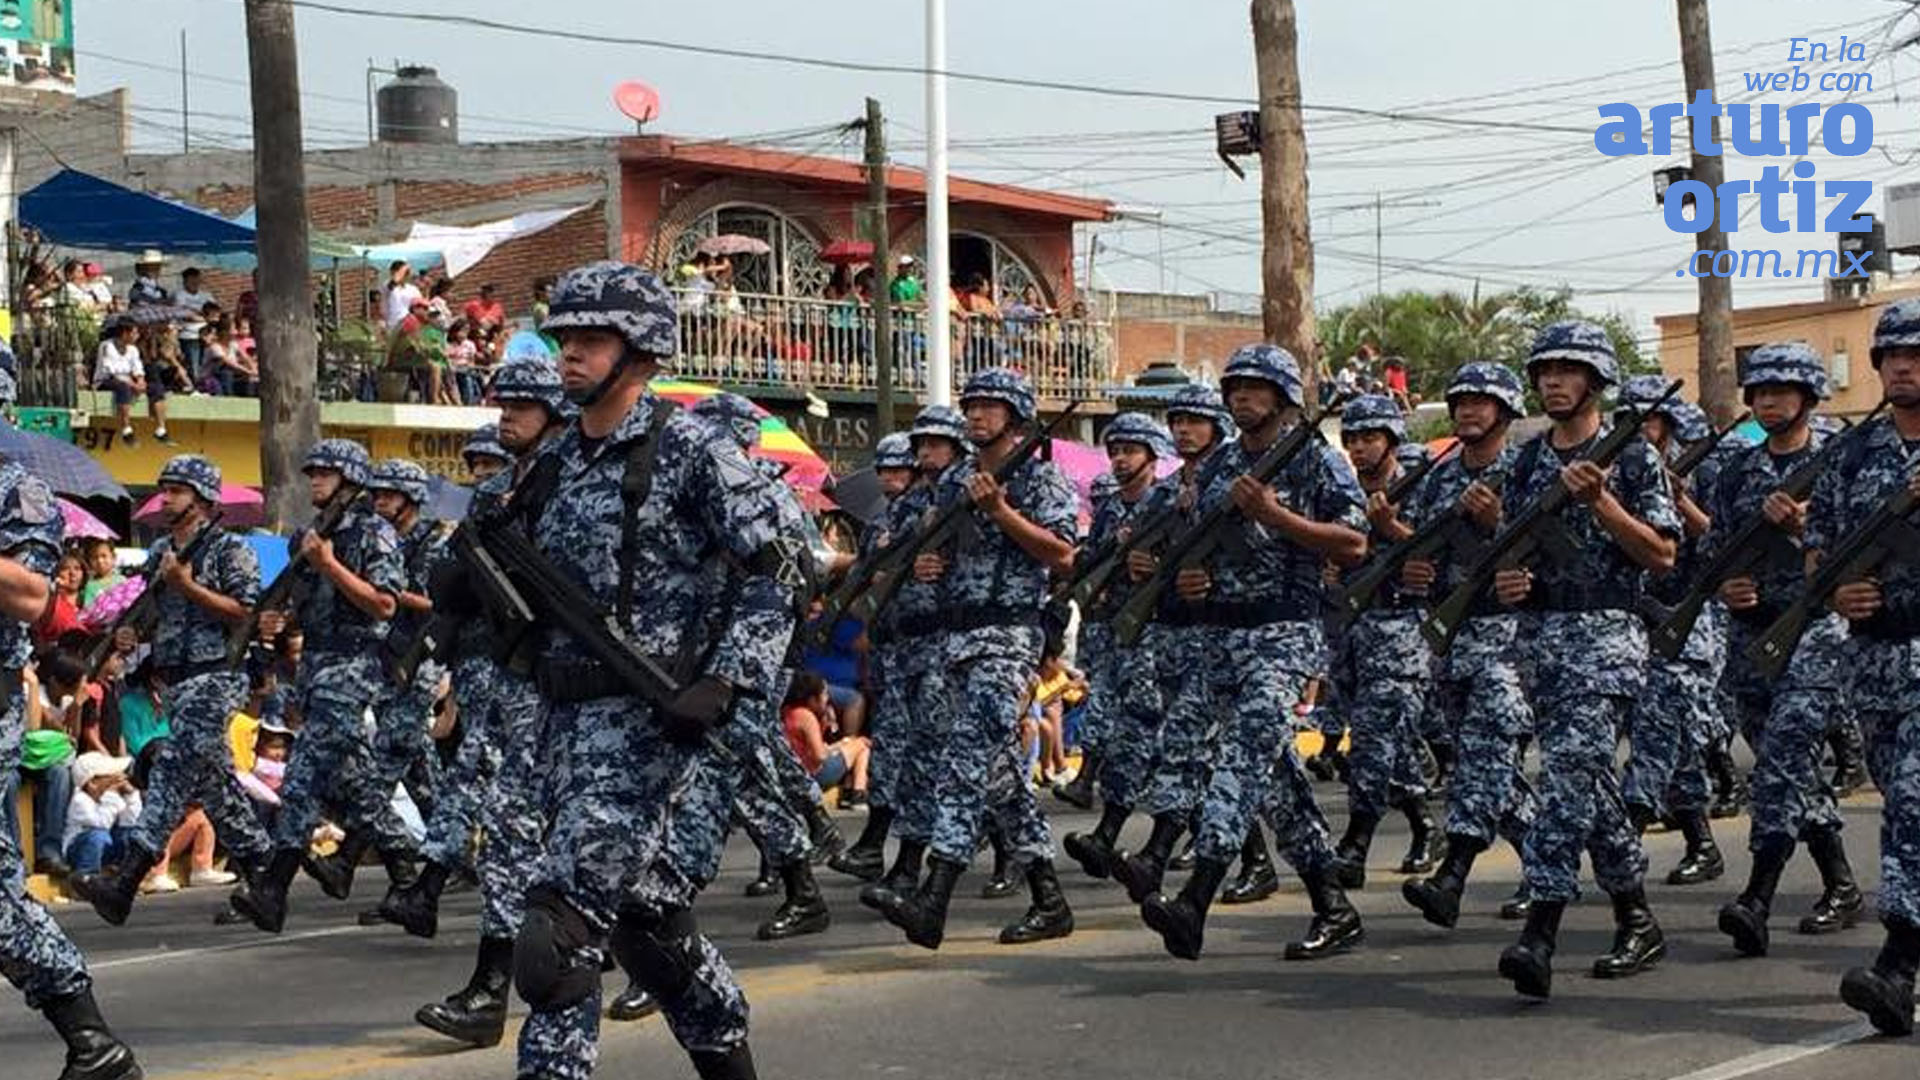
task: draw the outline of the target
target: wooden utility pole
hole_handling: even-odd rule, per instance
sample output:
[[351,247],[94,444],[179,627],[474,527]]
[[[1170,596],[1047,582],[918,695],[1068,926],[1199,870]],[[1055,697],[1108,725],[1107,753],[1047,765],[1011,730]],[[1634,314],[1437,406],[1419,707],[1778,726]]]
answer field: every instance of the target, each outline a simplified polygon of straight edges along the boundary
[[865,163],[868,170],[873,254],[871,264],[875,285],[872,300],[874,327],[873,353],[875,366],[876,420],[873,430],[875,443],[893,430],[894,414],[892,327],[890,228],[888,202],[886,143],[881,106],[877,99],[867,98],[866,103],[865,136]]
[[1297,23],[1293,0],[1251,0],[1251,16],[1257,72],[1261,139],[1263,326],[1266,339],[1291,351],[1300,363],[1307,383],[1308,400],[1313,402],[1318,364],[1312,245],[1308,207],[1307,155],[1301,108],[1302,96],[1297,57]]
[[[1697,278],[1698,310],[1696,321],[1699,402],[1718,426],[1734,419],[1738,397],[1731,323],[1732,295],[1731,279],[1710,275]],[[1691,102],[1698,90],[1715,91],[1708,0],[1678,0],[1679,27],[1687,102]],[[1724,178],[1724,158],[1719,155],[1703,155],[1696,149],[1692,156],[1692,177],[1717,193]],[[1697,252],[1724,250],[1727,242],[1717,213],[1709,213],[1710,227],[1696,234]],[[1711,123],[1711,138],[1717,145],[1721,134],[1717,117]]]
[[299,471],[304,455],[320,436],[319,407],[316,398],[317,353],[309,283],[309,239],[294,12],[287,0],[245,0],[253,131],[259,301],[261,469],[269,527],[282,531],[311,517],[310,501]]

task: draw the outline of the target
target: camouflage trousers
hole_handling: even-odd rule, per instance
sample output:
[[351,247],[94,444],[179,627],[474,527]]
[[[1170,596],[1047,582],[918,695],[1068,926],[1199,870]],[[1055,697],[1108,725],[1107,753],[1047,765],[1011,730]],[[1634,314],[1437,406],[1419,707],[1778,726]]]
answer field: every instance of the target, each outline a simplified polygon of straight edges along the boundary
[[1088,693],[1080,715],[1077,744],[1085,753],[1104,754],[1107,750],[1107,744],[1114,736],[1119,707],[1119,684],[1122,678],[1120,667],[1130,650],[1123,650],[1115,643],[1110,625],[1082,617],[1076,663],[1088,678]]
[[1920,638],[1897,641],[1854,638],[1849,649],[1855,678],[1852,689],[1855,711],[1867,740],[1867,764],[1884,798],[1880,836],[1881,867],[1880,910],[1884,918],[1920,926]]
[[[1175,710],[1199,706],[1220,719],[1211,762],[1202,778],[1194,847],[1197,856],[1227,862],[1236,858],[1257,815],[1277,804],[1288,807],[1288,815],[1297,817],[1300,804],[1312,805],[1313,797],[1303,769],[1290,750],[1283,756],[1280,747],[1291,740],[1291,716],[1303,693],[1319,646],[1319,628],[1308,623],[1280,622],[1258,627],[1217,630],[1218,649],[1213,654],[1222,661],[1198,679],[1197,694],[1184,684]],[[1277,760],[1298,786],[1286,800],[1268,801],[1275,782]],[[1290,832],[1300,827],[1283,818],[1276,824],[1283,852],[1288,849]]]
[[[0,974],[23,992],[28,1008],[39,1009],[53,1001],[87,990],[91,984],[81,953],[42,905],[26,894],[23,855],[12,832],[0,827]],[[19,761],[24,725],[20,670],[0,670],[0,761],[12,763]]]
[[435,665],[428,683],[428,666],[424,665],[414,685],[404,688],[388,688],[386,695],[374,705],[375,723],[371,741],[371,759],[379,782],[389,789],[403,782],[423,816],[430,817],[443,783],[440,759],[431,738],[432,712],[442,671]]
[[1533,731],[1533,715],[1511,652],[1519,629],[1515,616],[1472,617],[1464,624],[1450,652],[1442,660],[1434,694],[1439,710],[1446,716],[1457,755],[1454,773],[1448,791],[1446,833],[1490,845],[1498,835],[1517,845],[1522,844],[1537,812],[1537,799],[1522,770],[1520,740]]
[[[915,638],[910,645],[921,654],[892,666],[893,706],[885,718],[892,804],[896,814],[892,831],[901,838],[931,845],[935,815],[935,789],[934,770],[942,736],[937,725],[946,705],[949,672],[938,662],[937,653],[931,657],[933,638]],[[1017,705],[1017,700],[1008,704],[1009,711]]]
[[1001,839],[1014,863],[1023,866],[1053,860],[1054,854],[1049,825],[1039,805],[1026,752],[1016,729],[1015,735],[990,763],[987,779],[986,820]]
[[1541,806],[1526,839],[1523,855],[1525,886],[1535,900],[1571,902],[1579,897],[1580,860],[1583,849],[1591,859],[1597,882],[1611,895],[1642,886],[1647,862],[1639,837],[1627,818],[1613,759],[1620,727],[1630,706],[1630,698],[1577,692],[1539,701],[1537,718],[1543,765]]
[[1134,809],[1146,796],[1158,759],[1167,701],[1178,678],[1178,657],[1192,628],[1176,628],[1150,623],[1139,642],[1131,649],[1115,645],[1107,739],[1100,758],[1098,779],[1105,802]]
[[1650,663],[1645,691],[1634,702],[1628,723],[1630,755],[1621,785],[1625,802],[1646,808],[1657,817],[1666,812],[1682,813],[1707,810],[1713,789],[1705,770],[1704,751],[1714,738],[1717,672],[1688,661],[1656,658]]
[[1274,764],[1270,786],[1261,812],[1272,832],[1277,850],[1297,874],[1306,875],[1323,872],[1334,858],[1329,825],[1313,794],[1312,783],[1290,738],[1283,738],[1279,755]]
[[[778,722],[771,704],[760,699],[741,703],[733,719],[721,731],[721,740],[735,756],[732,808],[769,862],[778,868],[806,859],[811,849],[806,823],[797,814],[794,806],[809,806],[820,800],[819,789],[799,765],[788,743],[774,725]],[[800,783],[793,781],[797,772]]]
[[877,644],[869,654],[869,670],[875,698],[868,713],[867,732],[870,743],[868,769],[870,803],[875,808],[899,809],[898,780],[901,770],[900,747],[908,742],[906,729],[910,724],[904,692],[897,681],[902,677],[902,663],[893,644]]
[[1031,787],[1022,775],[1025,757],[1019,753],[1020,706],[1038,661],[1039,631],[1023,627],[992,627],[948,634],[941,642],[948,668],[929,714],[935,749],[931,772],[933,810],[930,850],[934,855],[964,864],[969,863],[980,839],[983,820],[990,808],[1004,837],[1026,846],[1028,857],[1053,857],[1050,835]]
[[1431,653],[1419,631],[1419,614],[1411,610],[1368,611],[1348,627],[1335,654],[1334,670],[1341,697],[1349,703],[1350,748],[1347,757],[1350,814],[1383,817],[1400,798],[1424,794],[1419,752],[1420,728],[1431,686]]
[[1848,643],[1844,621],[1831,615],[1808,627],[1781,677],[1769,687],[1744,655],[1754,632],[1738,623],[1728,642],[1735,671],[1733,694],[1741,728],[1756,756],[1750,778],[1751,798],[1750,849],[1758,851],[1773,837],[1804,839],[1810,834],[1840,830],[1844,823],[1829,780],[1821,768],[1827,732],[1835,716],[1846,712],[1845,674]]
[[274,848],[305,851],[322,814],[323,801],[338,807],[347,828],[368,833],[375,848],[384,853],[411,853],[416,845],[391,804],[394,782],[382,782],[366,732],[365,714],[368,704],[378,696],[384,675],[377,656],[308,653],[303,659],[296,689],[303,719],[300,736],[292,752],[280,794],[282,803],[271,834]]
[[227,722],[246,700],[246,675],[222,670],[187,678],[166,688],[170,735],[160,746],[144,794],[141,816],[130,838],[132,843],[150,854],[159,855],[191,804],[203,806],[221,844],[240,862],[252,864],[263,860],[272,846],[236,777]]

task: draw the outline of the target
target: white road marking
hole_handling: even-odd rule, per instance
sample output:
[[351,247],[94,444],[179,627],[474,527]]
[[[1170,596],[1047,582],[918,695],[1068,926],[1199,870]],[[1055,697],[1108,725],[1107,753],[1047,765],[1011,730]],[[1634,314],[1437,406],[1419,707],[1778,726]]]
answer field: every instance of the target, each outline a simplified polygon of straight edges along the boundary
[[88,964],[90,970],[103,970],[193,958],[206,955],[271,947],[277,944],[336,936],[366,930],[356,924],[331,928],[279,935],[217,945],[177,950],[166,950]]
[[1780,1067],[1871,1036],[1873,1030],[1867,1022],[1861,1021],[1814,1035],[1794,1043],[1766,1049],[1674,1077],[1668,1080],[1735,1080]]

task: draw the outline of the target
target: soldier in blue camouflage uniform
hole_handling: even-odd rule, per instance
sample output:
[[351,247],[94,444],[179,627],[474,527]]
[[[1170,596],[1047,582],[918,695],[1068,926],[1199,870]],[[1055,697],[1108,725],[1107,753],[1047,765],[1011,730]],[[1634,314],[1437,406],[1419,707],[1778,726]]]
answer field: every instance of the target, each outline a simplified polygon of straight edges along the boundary
[[[869,808],[867,820],[854,844],[828,859],[829,867],[869,882],[880,877],[884,868],[884,843],[898,812],[896,777],[900,770],[899,758],[905,726],[911,722],[897,682],[898,654],[878,628],[867,627],[869,683],[875,697],[867,725],[869,741]],[[859,543],[859,557],[869,556],[888,540],[887,520],[893,505],[905,495],[915,480],[916,468],[912,439],[906,432],[892,432],[877,443],[872,466],[888,509],[862,533]]]
[[[1208,565],[1183,569],[1173,586],[1186,609],[1167,608],[1203,629],[1202,652],[1181,657],[1184,677],[1167,710],[1157,788],[1178,790],[1176,798],[1161,796],[1144,860],[1125,859],[1116,870],[1133,891],[1137,876],[1158,876],[1173,836],[1197,806],[1194,870],[1177,897],[1155,892],[1142,903],[1142,916],[1174,956],[1196,960],[1202,949],[1207,912],[1257,816],[1265,811],[1281,850],[1305,883],[1315,914],[1307,937],[1286,947],[1287,959],[1313,959],[1351,948],[1363,935],[1360,918],[1334,880],[1326,827],[1291,741],[1291,715],[1324,652],[1322,564],[1356,565],[1366,553],[1364,498],[1347,460],[1315,434],[1269,484],[1254,479],[1247,471],[1294,424],[1309,422],[1302,411],[1305,397],[1297,362],[1284,348],[1257,344],[1237,350],[1224,368],[1222,386],[1240,434],[1209,461],[1193,507],[1199,515],[1230,501],[1240,513],[1222,526],[1232,533]],[[1209,746],[1208,728],[1219,728]]]
[[[1341,684],[1341,697],[1350,703],[1348,769],[1349,822],[1335,850],[1334,876],[1344,889],[1364,887],[1366,862],[1376,828],[1389,809],[1402,811],[1411,826],[1411,846],[1399,869],[1402,874],[1425,873],[1433,868],[1436,830],[1428,808],[1419,762],[1420,725],[1431,686],[1433,656],[1420,632],[1421,610],[1416,596],[1400,591],[1395,583],[1382,588],[1374,606],[1359,615],[1334,642],[1333,674]],[[1341,412],[1341,437],[1367,500],[1366,511],[1372,544],[1382,548],[1412,535],[1395,506],[1387,502],[1387,489],[1399,479],[1400,465],[1394,451],[1407,440],[1406,426],[1396,401],[1383,395],[1364,395],[1350,401]]]
[[[1446,854],[1433,877],[1403,883],[1402,894],[1432,924],[1449,928],[1457,924],[1463,891],[1474,862],[1499,836],[1519,850],[1533,821],[1538,803],[1521,769],[1521,741],[1533,732],[1533,718],[1515,653],[1521,617],[1484,596],[1464,622],[1450,650],[1440,657],[1434,696],[1450,730],[1455,764],[1448,788]],[[1477,361],[1460,366],[1444,393],[1461,453],[1437,467],[1408,502],[1402,517],[1418,530],[1445,516],[1452,519],[1451,534],[1430,559],[1410,560],[1402,568],[1402,584],[1410,592],[1443,597],[1457,587],[1473,543],[1490,535],[1500,513],[1499,496],[1510,476],[1516,452],[1507,435],[1512,422],[1525,417],[1525,389],[1517,375],[1497,362]],[[1503,918],[1525,915],[1525,890],[1502,909]]]
[[1526,609],[1537,656],[1532,692],[1544,765],[1542,806],[1525,844],[1524,877],[1532,903],[1521,939],[1502,954],[1499,969],[1523,995],[1549,996],[1552,959],[1562,912],[1578,895],[1581,851],[1591,855],[1597,880],[1612,898],[1617,928],[1613,949],[1593,965],[1596,978],[1630,977],[1665,955],[1664,937],[1645,900],[1645,854],[1625,811],[1612,761],[1618,735],[1634,697],[1644,689],[1648,649],[1644,624],[1635,609],[1646,572],[1671,569],[1681,529],[1664,468],[1650,445],[1631,441],[1609,470],[1583,458],[1584,452],[1603,432],[1599,397],[1618,380],[1618,362],[1605,328],[1572,320],[1551,324],[1535,338],[1526,370],[1554,426],[1521,448],[1501,502],[1516,515],[1557,482],[1572,495],[1558,519],[1583,545],[1565,562],[1499,571],[1493,590],[1501,603]]
[[[922,582],[909,577],[867,631],[875,647],[888,728],[887,783],[898,844],[894,861],[877,881],[871,881],[859,894],[860,903],[883,914],[917,889],[924,860],[933,839],[934,787],[933,767],[939,746],[935,718],[945,695],[946,669],[933,645],[944,597],[942,582]],[[935,405],[921,409],[908,433],[918,477],[913,486],[891,500],[884,524],[871,535],[875,549],[902,541],[934,507],[935,486],[970,453],[965,417],[951,407]],[[857,863],[833,861],[835,868],[867,878],[878,858]]]
[[[1847,971],[1840,986],[1842,999],[1884,1034],[1906,1036],[1914,1032],[1915,978],[1920,965],[1920,721],[1920,579],[1911,532],[1917,515],[1905,516],[1906,538],[1882,536],[1900,552],[1869,580],[1843,583],[1830,598],[1831,607],[1851,625],[1852,705],[1865,737],[1869,772],[1882,793],[1880,914],[1887,936],[1874,964]],[[1920,497],[1920,303],[1910,298],[1888,305],[1878,319],[1870,355],[1891,411],[1845,436],[1855,441],[1817,483],[1803,540],[1811,561],[1833,553],[1869,515],[1903,490],[1909,500]]]
[[[542,776],[551,823],[514,952],[516,988],[534,1010],[520,1036],[519,1075],[547,1080],[580,1080],[590,1074],[596,1052],[601,959],[608,949],[659,1002],[671,1028],[704,1079],[753,1077],[745,998],[716,949],[698,931],[685,889],[651,888],[663,875],[706,862],[711,853],[675,849],[690,838],[669,827],[676,814],[726,806],[708,740],[743,696],[779,697],[777,679],[793,628],[802,526],[737,446],[653,395],[647,383],[675,351],[676,320],[670,294],[653,274],[631,265],[602,261],[571,271],[557,283],[543,331],[559,336],[565,393],[582,413],[542,459],[556,472],[551,494],[521,517],[540,553],[602,604],[641,651],[660,658],[682,685],[673,698],[654,704],[641,698],[566,633],[548,629],[537,666],[539,686],[549,704]],[[730,581],[708,571],[715,561],[731,564]]]
[[1757,574],[1727,581],[1720,591],[1732,618],[1730,682],[1743,735],[1754,749],[1749,847],[1754,859],[1747,887],[1720,911],[1719,925],[1744,955],[1764,955],[1768,949],[1768,917],[1778,881],[1799,839],[1804,841],[1823,878],[1823,894],[1800,924],[1801,933],[1829,933],[1854,924],[1865,900],[1852,875],[1842,836],[1843,820],[1820,764],[1829,723],[1846,708],[1847,626],[1838,615],[1828,614],[1809,625],[1781,677],[1768,683],[1746,655],[1752,641],[1770,625],[1803,585],[1805,560],[1798,542],[1807,508],[1776,489],[1787,474],[1802,465],[1829,438],[1812,427],[1813,413],[1828,392],[1824,360],[1804,343],[1763,345],[1749,356],[1741,375],[1746,400],[1768,435],[1766,442],[1741,454],[1725,467],[1716,490],[1711,541],[1717,551],[1741,525],[1762,514],[1775,526],[1770,553]]
[[[1650,653],[1646,689],[1635,700],[1627,724],[1631,752],[1622,781],[1622,794],[1631,824],[1642,834],[1654,822],[1671,816],[1686,839],[1686,854],[1666,879],[1669,885],[1694,885],[1717,879],[1724,871],[1724,860],[1711,834],[1708,815],[1710,793],[1701,754],[1711,736],[1717,704],[1717,687],[1725,665],[1726,633],[1722,611],[1711,603],[1701,614],[1679,656],[1672,659]],[[1657,612],[1680,600],[1701,568],[1704,539],[1711,521],[1711,498],[1716,468],[1708,458],[1687,478],[1668,473],[1684,531],[1674,569],[1648,582],[1649,609]],[[1692,415],[1699,407],[1671,398],[1661,401],[1667,382],[1661,375],[1641,375],[1626,380],[1618,404],[1640,411],[1643,437],[1668,464],[1684,452],[1687,444],[1712,435],[1704,414]],[[1704,433],[1689,426],[1689,420],[1706,429]]]
[[[501,443],[499,424],[485,424],[471,433],[462,449],[462,459],[474,481],[476,487],[494,476],[511,468],[515,457]],[[499,374],[496,373],[492,389],[493,400],[499,401]],[[551,363],[529,367],[540,366],[552,371]]]
[[398,539],[390,524],[366,507],[359,492],[370,478],[367,454],[357,443],[326,438],[309,450],[303,466],[316,508],[346,489],[355,500],[330,536],[323,537],[310,530],[298,535],[293,573],[308,575],[310,586],[293,614],[306,639],[295,691],[304,723],[281,790],[282,803],[272,831],[274,851],[260,880],[235,897],[235,905],[265,932],[279,933],[286,916],[288,886],[303,862],[331,897],[345,899],[354,864],[337,856],[325,863],[307,858],[309,838],[322,813],[322,799],[342,809],[350,842],[375,848],[391,872],[416,861],[415,843],[391,806],[392,784],[382,786],[364,730],[364,713],[388,683],[379,652],[405,583]]
[[[1039,664],[1048,573],[1065,571],[1072,557],[1077,500],[1060,469],[1037,456],[1029,459],[1003,484],[992,474],[1037,417],[1033,390],[1024,377],[1005,369],[989,369],[970,378],[959,397],[973,454],[942,474],[930,495],[933,506],[968,505],[969,519],[954,550],[918,553],[913,570],[917,582],[938,587],[942,600],[933,642],[941,672],[922,722],[929,725],[934,761],[929,765],[933,813],[927,877],[915,892],[885,905],[882,912],[915,944],[935,950],[943,940],[948,902],[980,839],[983,816],[990,813],[1014,859],[1024,865],[1032,900],[1029,911],[999,935],[1004,945],[1066,936],[1074,923],[1053,867],[1050,832],[1026,777],[1015,774],[1021,700]],[[913,629],[903,615],[902,632]]]
[[[80,952],[45,909],[26,892],[22,854],[11,830],[0,828],[0,973],[24,994],[27,1006],[43,1014],[67,1044],[64,1076],[98,1080],[137,1080],[142,1074],[131,1050],[109,1030],[94,999],[91,979]],[[21,670],[30,662],[32,647],[28,624],[40,617],[52,600],[52,574],[60,556],[64,527],[55,497],[45,484],[13,462],[0,462],[0,686],[4,686],[4,699],[0,699],[0,758],[10,769],[19,759],[25,728]]]
[[[166,686],[171,737],[163,743],[147,783],[140,820],[129,838],[129,852],[113,870],[96,877],[78,876],[69,883],[111,924],[123,924],[146,874],[160,861],[171,833],[192,803],[203,806],[234,866],[256,874],[269,853],[270,843],[235,775],[227,722],[247,697],[247,675],[229,668],[226,658],[229,625],[243,620],[261,588],[258,561],[246,543],[208,519],[220,501],[221,471],[211,461],[196,455],[180,455],[165,463],[157,482],[171,531],[150,548],[144,576],[156,593],[156,620],[152,625],[153,662]],[[117,630],[115,648],[130,653],[139,639],[133,627]],[[208,529],[214,530],[189,564],[177,558]]]

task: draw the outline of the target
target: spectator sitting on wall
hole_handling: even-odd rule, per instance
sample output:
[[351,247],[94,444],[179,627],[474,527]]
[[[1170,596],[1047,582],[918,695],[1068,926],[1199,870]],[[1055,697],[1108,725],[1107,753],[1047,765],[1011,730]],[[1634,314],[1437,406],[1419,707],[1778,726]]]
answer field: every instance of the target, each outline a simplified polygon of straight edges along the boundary
[[95,366],[94,385],[111,393],[122,441],[132,445],[138,443],[130,421],[132,402],[139,396],[145,396],[155,421],[155,438],[164,443],[171,442],[166,425],[166,388],[157,376],[150,383],[137,341],[139,327],[123,317],[109,325],[100,344]]
[[822,789],[839,786],[841,790],[840,805],[843,809],[867,805],[869,741],[860,735],[842,735],[834,740],[827,684],[816,673],[802,672],[797,674],[787,693],[782,709],[783,730],[796,756]]
[[71,792],[59,845],[65,861],[74,873],[97,874],[104,865],[118,862],[125,847],[127,834],[140,817],[141,797],[126,775],[133,759],[90,752],[79,754],[71,764]]
[[118,307],[118,301],[113,293],[111,279],[104,275],[102,267],[98,263],[88,262],[83,267],[84,286],[91,299],[91,308],[98,313],[110,312]]
[[471,326],[483,330],[489,327],[504,326],[507,320],[504,305],[496,298],[496,286],[492,283],[485,283],[480,286],[478,297],[469,301],[463,306],[462,314]]

